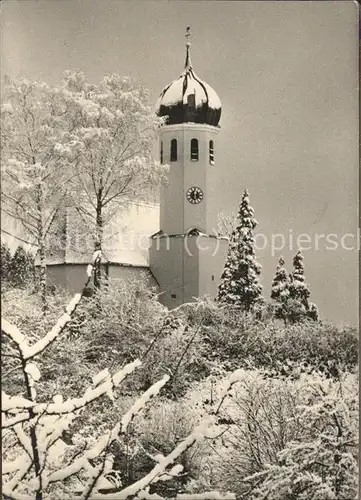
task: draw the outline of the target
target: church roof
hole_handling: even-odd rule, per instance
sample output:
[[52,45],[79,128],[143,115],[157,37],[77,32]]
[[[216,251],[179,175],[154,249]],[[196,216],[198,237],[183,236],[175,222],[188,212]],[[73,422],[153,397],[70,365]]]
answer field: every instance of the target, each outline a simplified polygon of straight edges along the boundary
[[[109,263],[127,266],[144,267],[149,267],[149,236],[159,229],[159,205],[154,203],[133,202],[128,206],[121,209],[104,229],[102,260]],[[67,208],[64,215],[63,226],[54,238],[48,252],[47,259],[47,265],[64,264],[89,264],[94,248],[93,238],[89,231],[89,228],[75,209]]]
[[[184,71],[178,78],[166,86],[162,91],[156,105],[156,114],[161,117],[166,117],[166,125],[185,123],[200,123],[214,126],[218,126],[221,114],[221,102],[216,92],[210,85],[199,78],[195,73],[192,66],[190,54],[190,44],[188,40],[186,46],[186,55]],[[187,39],[190,35],[187,27]]]

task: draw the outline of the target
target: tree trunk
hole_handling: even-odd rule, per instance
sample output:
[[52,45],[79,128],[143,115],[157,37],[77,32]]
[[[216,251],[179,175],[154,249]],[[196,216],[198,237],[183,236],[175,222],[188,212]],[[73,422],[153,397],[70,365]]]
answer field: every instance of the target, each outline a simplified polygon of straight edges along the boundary
[[46,268],[45,245],[44,226],[43,219],[44,215],[43,198],[43,191],[40,183],[38,186],[37,200],[38,220],[37,226],[38,232],[38,248],[40,264],[40,274],[39,278],[40,284],[40,290],[42,305],[42,312],[44,316],[47,311],[48,307],[47,300],[47,275]]
[[[102,207],[101,198],[102,192],[101,189],[98,195],[96,210],[96,232],[95,247],[95,251],[101,251],[102,249],[103,228]],[[95,263],[94,274],[94,284],[95,288],[99,288],[101,281],[101,258]]]
[[[41,467],[39,451],[37,435],[36,434],[36,424],[31,426],[29,431],[30,433],[30,441],[33,454],[33,464],[34,468],[35,476],[39,481],[39,486],[37,489],[35,496],[35,500],[43,500],[42,484]],[[24,359],[22,354],[20,354],[23,373],[26,391],[26,396],[29,401],[35,402],[35,399],[31,389],[31,385],[30,375],[26,372],[27,365]],[[34,421],[36,415],[34,413],[32,408],[28,408],[29,419]]]

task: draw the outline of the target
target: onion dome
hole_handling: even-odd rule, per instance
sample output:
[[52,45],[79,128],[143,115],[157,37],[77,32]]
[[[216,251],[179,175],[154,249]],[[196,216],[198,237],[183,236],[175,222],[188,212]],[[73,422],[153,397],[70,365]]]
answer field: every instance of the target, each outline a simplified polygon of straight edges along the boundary
[[156,112],[159,117],[167,116],[166,124],[170,125],[184,123],[200,123],[214,126],[218,126],[221,115],[221,102],[218,96],[212,87],[200,79],[195,73],[191,64],[190,51],[190,43],[188,39],[190,35],[188,26],[186,36],[187,37],[185,66],[184,70],[180,77],[165,87],[162,91],[156,105]]

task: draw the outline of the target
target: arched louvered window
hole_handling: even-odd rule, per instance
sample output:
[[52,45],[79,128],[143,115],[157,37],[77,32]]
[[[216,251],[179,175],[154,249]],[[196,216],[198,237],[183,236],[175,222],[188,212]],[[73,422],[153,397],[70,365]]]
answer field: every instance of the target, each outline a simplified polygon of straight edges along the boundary
[[212,166],[215,162],[214,149],[214,144],[213,140],[210,140],[209,143],[209,162]]
[[160,163],[163,164],[163,143],[161,140],[160,147]]
[[177,161],[177,140],[172,138],[171,143],[170,160],[171,162],[176,161]]
[[191,160],[194,161],[198,161],[199,157],[199,151],[198,140],[194,138],[191,141]]

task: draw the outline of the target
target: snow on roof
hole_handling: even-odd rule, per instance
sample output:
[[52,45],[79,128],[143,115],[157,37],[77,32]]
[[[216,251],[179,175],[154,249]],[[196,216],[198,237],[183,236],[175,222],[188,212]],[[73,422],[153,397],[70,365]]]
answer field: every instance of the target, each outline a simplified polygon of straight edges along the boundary
[[1,241],[7,244],[12,254],[15,252],[18,246],[22,246],[26,251],[35,254],[37,250],[36,245],[32,243],[26,233],[21,221],[14,218],[10,216],[2,210],[1,215]]
[[183,73],[178,79],[174,80],[171,84],[164,88],[157,102],[156,107],[157,111],[161,105],[166,106],[174,106],[181,102],[187,104],[188,95],[193,94],[195,95],[195,103],[196,107],[200,106],[204,103],[208,103],[209,107],[216,109],[221,108],[221,102],[215,90],[208,84],[200,79],[191,68],[189,70]]
[[[120,208],[118,212],[104,228],[103,241],[103,261],[115,264],[142,267],[149,267],[148,257],[150,244],[149,239],[152,234],[159,230],[159,205],[154,203],[132,202],[129,206]],[[74,209],[68,208],[65,215],[65,247],[62,252],[56,248],[57,238],[50,252],[47,261],[48,265],[52,265],[64,263],[75,264],[86,264],[90,262],[94,249],[94,241],[89,227]]]

